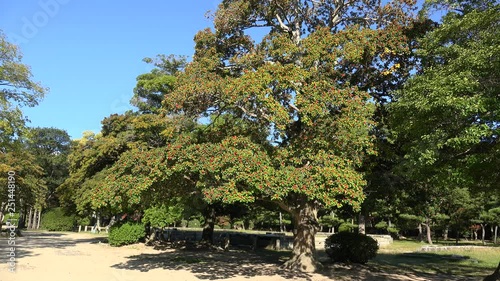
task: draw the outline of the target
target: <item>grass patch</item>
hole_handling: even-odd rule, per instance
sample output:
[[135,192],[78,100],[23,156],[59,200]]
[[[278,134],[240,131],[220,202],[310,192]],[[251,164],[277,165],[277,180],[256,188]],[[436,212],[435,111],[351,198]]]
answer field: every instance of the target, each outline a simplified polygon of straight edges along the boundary
[[[491,273],[497,267],[500,257],[500,248],[496,247],[491,247],[464,249],[459,248],[436,252],[419,252],[421,247],[427,245],[423,243],[415,241],[395,241],[392,245],[381,248],[376,258],[370,262],[371,264],[389,272],[408,272],[431,274],[441,274],[454,276],[473,277],[484,276]],[[447,246],[452,246],[452,244],[444,244]],[[458,244],[462,246],[471,244]]]

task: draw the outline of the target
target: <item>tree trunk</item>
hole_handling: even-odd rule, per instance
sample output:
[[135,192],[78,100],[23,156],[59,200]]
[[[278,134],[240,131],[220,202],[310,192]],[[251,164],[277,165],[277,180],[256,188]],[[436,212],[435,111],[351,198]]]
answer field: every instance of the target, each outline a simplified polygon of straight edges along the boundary
[[0,205],[0,227],[2,223],[4,218],[4,206],[6,206],[6,203],[4,202],[3,201]]
[[433,244],[432,239],[432,234],[430,224],[430,220],[428,219],[426,219],[426,223],[422,225],[424,225],[425,226],[426,234],[427,243],[431,245]]
[[40,228],[41,214],[41,207],[38,212],[37,225],[36,229],[39,229]]
[[99,228],[100,226],[100,215],[98,212],[97,214],[96,218],[97,216],[96,227]]
[[363,234],[367,233],[366,232],[365,230],[366,228],[366,224],[365,217],[361,212],[359,215],[358,223],[359,221],[358,228],[358,233]]
[[32,227],[32,213],[33,209],[32,211],[33,207],[32,209],[31,205],[29,211],[28,216],[27,229],[31,229]]
[[494,237],[494,244],[497,244],[498,230],[498,226],[495,226]]
[[481,228],[481,240],[483,245],[485,245],[485,226],[484,224],[480,224]]
[[422,224],[421,222],[418,226],[418,232],[419,230],[418,239],[421,243],[424,239],[423,238],[423,233]]
[[284,264],[284,267],[288,269],[299,270],[305,272],[315,272],[320,266],[315,256],[315,235],[319,229],[319,225],[317,219],[317,206],[312,203],[308,202],[295,209],[292,215],[294,222],[295,230],[293,247],[291,259]]
[[282,218],[282,214],[283,213],[279,212],[279,218],[280,232],[284,232],[283,222]]
[[215,207],[212,205],[208,205],[205,210],[204,213],[204,218],[205,220],[202,235],[202,242],[208,243],[209,244],[213,244],[214,231],[215,221],[216,220]]
[[448,238],[449,226],[446,226],[443,231],[443,238],[445,241],[449,239]]
[[36,229],[37,223],[37,218],[38,210],[35,206],[34,209],[33,214],[32,225],[32,229]]

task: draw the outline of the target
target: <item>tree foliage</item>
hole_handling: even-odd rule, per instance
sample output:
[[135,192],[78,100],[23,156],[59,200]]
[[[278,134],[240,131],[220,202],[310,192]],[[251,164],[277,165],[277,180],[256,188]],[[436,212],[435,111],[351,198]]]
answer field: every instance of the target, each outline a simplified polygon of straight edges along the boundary
[[[194,131],[180,130],[176,139],[162,147],[129,150],[110,168],[104,184],[98,190],[94,189],[95,207],[108,206],[139,206],[151,201],[152,197],[179,192],[201,195],[208,203],[250,203],[260,200],[273,202],[291,214],[297,231],[294,258],[288,265],[306,270],[314,269],[314,234],[318,227],[316,215],[318,208],[348,205],[358,208],[364,197],[363,188],[366,182],[359,171],[367,155],[374,154],[373,138],[370,134],[376,124],[372,120],[375,107],[370,97],[380,99],[407,74],[408,62],[403,59],[410,50],[406,33],[411,27],[410,12],[412,4],[399,0],[380,6],[377,1],[357,1],[346,3],[339,1],[281,1],[275,2],[243,1],[222,1],[214,17],[215,30],[202,30],[195,37],[195,56],[177,76],[173,91],[155,89],[154,92],[165,92],[163,114],[195,120],[210,120],[205,125],[193,127]],[[261,38],[251,38],[247,30],[261,27],[266,30]],[[174,128],[182,128],[182,124],[176,122]]]
[[32,107],[37,105],[39,101],[43,98],[47,90],[38,83],[33,81],[30,67],[21,62],[22,58],[19,48],[15,45],[7,41],[6,37],[0,29],[0,149],[5,153],[8,148],[12,148],[13,140],[24,134],[26,119],[22,113],[20,107],[27,106]]
[[467,2],[456,1],[454,5],[464,3],[463,12],[450,12],[444,17],[442,25],[422,39],[419,53],[422,61],[421,73],[410,80],[401,91],[397,93],[394,103],[390,105],[394,129],[404,146],[406,171],[412,179],[431,179],[435,183],[447,181],[459,185],[471,187],[475,185],[485,188],[496,188],[498,180],[497,162],[499,129],[498,125],[499,107],[498,101],[500,64],[499,57],[499,9],[497,5],[486,8],[481,5],[472,10]]
[[180,71],[181,71],[186,63],[186,57],[169,55],[171,56],[158,55],[155,59],[149,58],[145,58],[143,61],[154,65],[155,67],[148,73],[142,74],[137,77],[137,84],[134,90],[134,95],[130,103],[138,108],[141,113],[158,113],[165,95],[166,94],[172,91],[176,80],[175,75]]
[[42,180],[46,183],[47,191],[46,203],[51,207],[55,207],[59,205],[58,199],[56,194],[56,190],[69,175],[67,158],[70,151],[71,140],[67,132],[63,130],[54,128],[31,128],[29,131],[29,138],[26,143],[27,150],[34,155],[36,164],[43,168],[43,173]]

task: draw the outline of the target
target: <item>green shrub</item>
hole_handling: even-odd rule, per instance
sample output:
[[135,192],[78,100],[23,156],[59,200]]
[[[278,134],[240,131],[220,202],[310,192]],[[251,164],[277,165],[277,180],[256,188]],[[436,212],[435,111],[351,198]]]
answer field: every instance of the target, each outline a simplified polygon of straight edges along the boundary
[[160,228],[166,227],[180,220],[182,217],[183,208],[177,205],[171,206],[162,205],[160,206],[154,206],[149,208],[144,211],[144,215],[142,219],[143,223],[150,223],[151,227]]
[[109,235],[108,239],[111,246],[119,246],[137,243],[138,242],[145,238],[146,233],[145,232],[145,226],[141,223],[136,223],[128,222],[126,223],[113,225],[110,229]]
[[201,226],[201,224],[199,220],[197,219],[191,219],[188,223],[188,227],[191,228],[200,228]]
[[328,256],[335,262],[346,262],[361,263],[363,264],[375,257],[378,250],[378,243],[372,238],[363,234],[347,232],[339,232],[328,237],[325,241],[325,250]]
[[386,230],[388,227],[388,223],[384,221],[382,221],[378,222],[375,226],[375,228],[376,228],[380,230]]
[[55,208],[48,211],[42,215],[41,222],[41,228],[50,231],[73,231],[76,224],[76,217],[73,215],[67,215],[62,208]]
[[90,218],[86,217],[80,217],[76,219],[77,226],[78,225],[85,226],[89,226],[91,225],[91,221]]
[[394,227],[391,227],[387,228],[388,233],[393,237],[397,237],[399,235],[399,231],[400,231],[398,228]]
[[339,227],[339,232],[351,232],[359,226],[348,222],[343,222]]
[[180,225],[182,228],[186,228],[188,225],[188,221],[184,219],[182,219]]

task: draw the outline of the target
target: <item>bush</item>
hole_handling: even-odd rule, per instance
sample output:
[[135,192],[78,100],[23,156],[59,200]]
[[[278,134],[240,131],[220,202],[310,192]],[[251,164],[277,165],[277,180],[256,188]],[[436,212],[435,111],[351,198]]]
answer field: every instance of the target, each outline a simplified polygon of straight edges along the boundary
[[73,231],[76,224],[76,217],[73,215],[67,215],[62,208],[55,208],[50,210],[43,214],[41,221],[41,228],[50,231]]
[[355,230],[358,226],[358,225],[347,222],[343,222],[339,227],[339,232],[351,232]]
[[126,223],[113,225],[110,229],[109,235],[108,239],[111,246],[119,246],[137,243],[138,242],[145,238],[146,233],[145,232],[145,226],[141,223],[136,223],[128,222]]
[[197,219],[191,219],[188,223],[188,227],[191,228],[200,228],[201,226],[201,222]]
[[86,217],[80,217],[79,219],[78,217],[76,221],[77,225],[85,226],[89,226],[91,225],[91,221],[90,218]]
[[188,225],[188,221],[184,219],[182,219],[180,225],[182,228],[186,228]]
[[334,234],[328,237],[325,241],[325,250],[328,256],[335,262],[346,262],[361,263],[363,264],[375,257],[378,250],[378,243],[372,238],[363,234],[344,232],[339,232],[341,233]]
[[159,228],[163,228],[175,223],[175,222],[179,221],[182,217],[183,208],[176,205],[172,206],[160,205],[162,206],[154,206],[149,208],[144,211],[144,215],[142,219],[143,223],[150,223],[151,227]]

